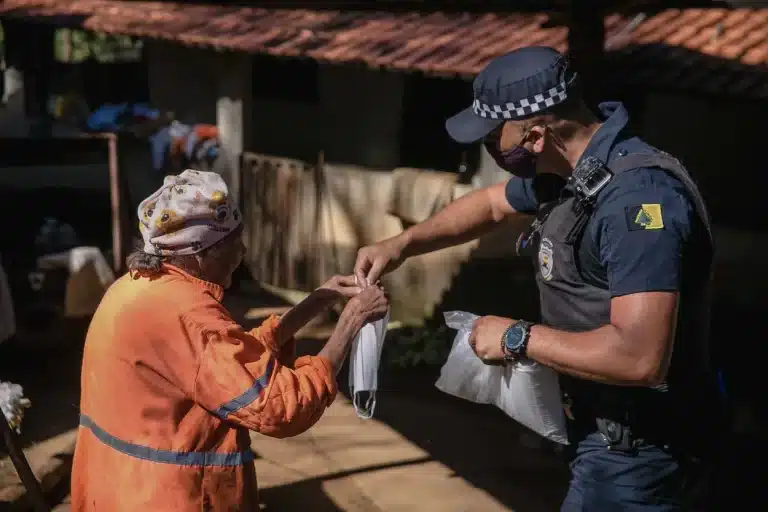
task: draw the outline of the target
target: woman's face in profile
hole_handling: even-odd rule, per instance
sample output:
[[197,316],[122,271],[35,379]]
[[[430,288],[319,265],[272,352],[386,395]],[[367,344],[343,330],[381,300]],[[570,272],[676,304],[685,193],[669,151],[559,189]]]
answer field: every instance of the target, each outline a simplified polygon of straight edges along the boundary
[[246,249],[243,240],[241,228],[237,232],[232,234],[231,237],[222,242],[221,246],[205,255],[205,266],[209,268],[205,270],[204,275],[209,276],[209,280],[218,284],[225,288],[230,288],[232,281],[232,276],[242,262]]

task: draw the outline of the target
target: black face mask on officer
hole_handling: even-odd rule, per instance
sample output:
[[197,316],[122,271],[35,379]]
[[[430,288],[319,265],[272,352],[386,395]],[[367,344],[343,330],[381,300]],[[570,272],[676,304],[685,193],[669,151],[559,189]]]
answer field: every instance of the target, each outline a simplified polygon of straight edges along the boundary
[[523,144],[530,133],[530,130],[526,131],[519,143],[511,148],[503,151],[499,149],[501,138],[501,129],[495,131],[486,138],[483,143],[486,149],[495,161],[499,167],[512,174],[521,178],[531,178],[536,175],[537,154],[525,148]]

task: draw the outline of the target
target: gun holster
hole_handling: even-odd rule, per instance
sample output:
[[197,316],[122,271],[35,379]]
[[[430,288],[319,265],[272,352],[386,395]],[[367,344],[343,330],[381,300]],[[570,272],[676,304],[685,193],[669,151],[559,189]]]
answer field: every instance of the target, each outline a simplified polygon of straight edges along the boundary
[[606,442],[608,449],[625,452],[630,452],[636,449],[639,440],[633,436],[631,428],[616,421],[604,418],[597,418],[596,421],[598,431]]

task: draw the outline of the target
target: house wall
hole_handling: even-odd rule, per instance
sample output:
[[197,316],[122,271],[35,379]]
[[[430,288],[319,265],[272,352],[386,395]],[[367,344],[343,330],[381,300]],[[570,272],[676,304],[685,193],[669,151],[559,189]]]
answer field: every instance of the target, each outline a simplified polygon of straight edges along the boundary
[[190,124],[204,123],[217,125],[221,142],[220,154],[214,169],[225,178],[233,195],[240,198],[239,161],[241,153],[249,147],[252,135],[251,94],[251,71],[249,57],[244,54],[184,46],[162,41],[147,41],[145,48],[151,104],[162,110],[173,112],[176,120]]
[[173,112],[177,120],[190,123],[216,123],[217,75],[211,71],[217,69],[217,59],[221,54],[211,50],[192,47],[186,47],[162,41],[146,41],[144,49],[148,68],[148,78],[151,103],[158,108]]
[[[316,161],[318,153],[323,150],[326,161],[381,169],[397,167],[399,159],[399,136],[402,107],[403,75],[357,67],[336,66],[319,64],[315,83],[307,83],[307,87],[318,87],[317,101],[292,101],[268,98],[254,98],[253,105],[254,130],[250,149],[263,153],[302,159],[311,162]],[[253,81],[260,80],[259,69],[254,69]]]
[[[276,98],[250,97],[244,111],[250,112],[251,132],[244,137],[243,149],[312,161],[324,150],[326,161],[361,165],[373,168],[392,168],[398,164],[400,124],[404,75],[354,67],[319,65],[316,83],[306,83],[306,87],[318,87],[317,101],[292,101]],[[231,69],[231,65],[222,65],[222,59],[230,54],[150,40],[146,46],[152,104],[174,112],[182,122],[217,123],[217,100],[222,91],[222,74]],[[253,71],[252,80],[260,80],[257,66]],[[270,75],[262,79],[274,80]]]

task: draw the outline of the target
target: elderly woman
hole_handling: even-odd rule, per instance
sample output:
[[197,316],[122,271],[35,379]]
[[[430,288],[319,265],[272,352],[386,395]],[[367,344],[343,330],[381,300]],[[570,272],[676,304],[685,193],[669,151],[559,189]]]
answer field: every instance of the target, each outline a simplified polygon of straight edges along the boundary
[[[249,429],[273,437],[295,436],[313,426],[334,399],[337,389],[335,379],[354,337],[364,323],[382,317],[389,304],[379,287],[356,288],[353,277],[336,277],[279,319],[271,316],[258,328],[248,332],[234,322],[220,300],[244,254],[241,214],[229,198],[226,185],[217,174],[186,170],[178,176],[167,176],[162,187],[139,205],[138,212],[144,247],[129,257],[129,273],[117,280],[105,295],[94,316],[85,343],[81,385],[81,412],[72,479],[72,508],[76,511],[256,511],[258,507]],[[292,337],[300,327],[341,298],[349,298],[333,333],[318,355],[294,359],[290,353]]]

